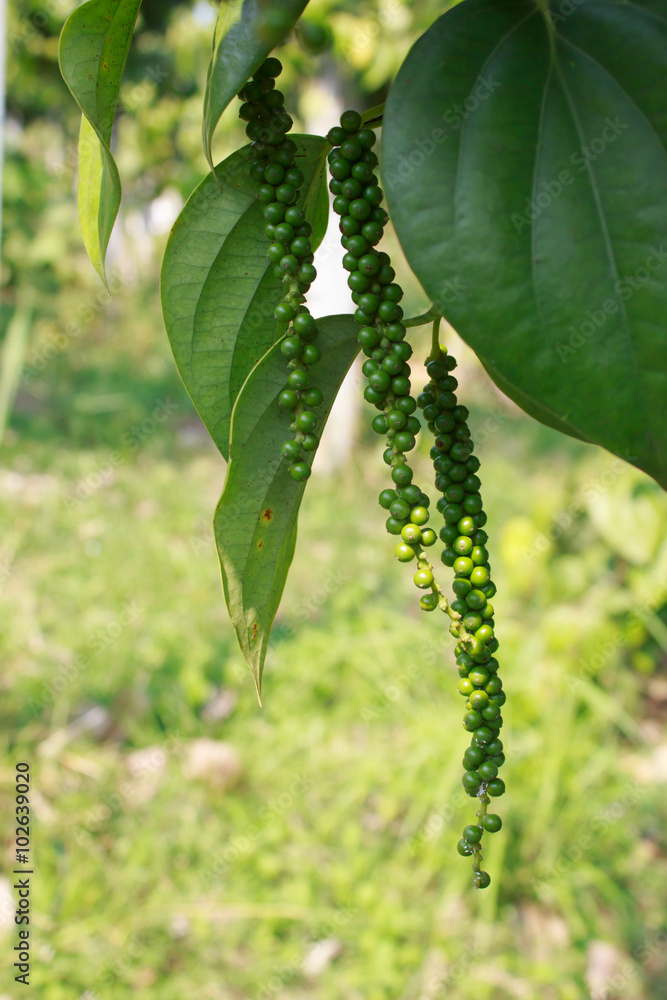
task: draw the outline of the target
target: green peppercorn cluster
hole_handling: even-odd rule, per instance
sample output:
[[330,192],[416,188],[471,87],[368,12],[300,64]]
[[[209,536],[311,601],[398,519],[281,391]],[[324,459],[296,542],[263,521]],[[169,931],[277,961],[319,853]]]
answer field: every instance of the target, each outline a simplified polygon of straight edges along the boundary
[[440,592],[433,575],[433,567],[422,551],[437,542],[436,532],[428,528],[430,497],[412,482],[413,474],[405,455],[415,447],[421,424],[415,414],[417,404],[411,393],[409,360],[413,351],[405,339],[406,333],[400,301],[403,295],[388,254],[376,250],[389,216],[381,206],[383,194],[374,171],[379,162],[372,149],[377,138],[371,129],[362,127],[361,117],[356,111],[347,111],[341,116],[340,125],[331,129],[327,137],[333,148],[328,157],[331,176],[330,189],[334,196],[333,209],[340,217],[341,242],[345,251],[342,264],[349,273],[348,282],[356,309],[354,317],[359,325],[358,341],[366,357],[362,370],[367,379],[364,397],[380,411],[372,422],[373,431],[386,437],[384,460],[390,467],[394,487],[380,492],[379,503],[390,514],[385,524],[389,533],[400,537],[394,553],[400,561],[418,560],[413,582],[418,588],[430,591],[420,599],[423,610],[434,610],[439,604]]
[[266,222],[265,235],[271,241],[266,254],[274,264],[275,272],[282,280],[282,296],[274,311],[278,332],[282,337],[280,349],[288,363],[288,381],[279,396],[279,405],[294,416],[290,428],[295,437],[283,443],[282,454],[290,463],[289,468],[292,478],[299,483],[309,477],[311,469],[304,457],[318,447],[316,408],[324,401],[321,389],[311,385],[310,368],[320,360],[317,325],[304,303],[305,295],[316,276],[310,239],[312,228],[306,221],[303,209],[297,205],[305,178],[301,170],[295,166],[296,144],[285,135],[292,127],[292,119],[284,110],[284,94],[275,88],[275,79],[283,71],[279,59],[268,58],[238,96],[243,102],[238,115],[247,123],[246,133],[251,140],[251,156],[250,177],[259,184],[258,195]]
[[434,484],[441,496],[436,505],[446,522],[439,535],[445,546],[442,555],[443,564],[454,569],[454,600],[448,608],[452,617],[451,632],[458,640],[456,655],[460,678],[458,690],[466,700],[463,725],[473,736],[464,756],[463,786],[468,794],[480,800],[477,824],[465,827],[458,848],[460,855],[473,856],[474,884],[481,889],[490,883],[489,874],[481,870],[481,839],[484,831],[497,832],[502,826],[500,817],[487,811],[490,797],[503,795],[506,786],[497,773],[504,762],[503,745],[498,736],[503,723],[501,709],[506,699],[498,673],[498,661],[494,655],[499,645],[494,633],[494,610],[490,600],[497,592],[490,573],[485,526],[487,520],[480,493],[479,460],[474,456],[466,406],[457,405],[456,389],[459,383],[452,374],[457,362],[441,348],[426,364],[430,380],[417,401],[436,440],[431,452],[436,475]]
[[[487,812],[489,797],[503,794],[504,782],[496,776],[504,758],[498,734],[502,724],[500,709],[505,699],[493,654],[499,646],[493,631],[493,609],[488,599],[496,593],[490,575],[484,528],[486,518],[479,490],[479,461],[472,453],[467,409],[456,402],[457,381],[451,374],[457,362],[439,345],[426,363],[430,381],[416,401],[411,394],[409,359],[412,354],[400,305],[402,294],[388,255],[376,249],[388,218],[381,206],[383,196],[376,174],[375,136],[355,111],[346,111],[327,137],[332,146],[329,158],[334,211],[340,215],[341,242],[346,252],[343,261],[356,310],[359,343],[366,357],[362,370],[367,379],[364,397],[380,411],[371,426],[388,440],[383,460],[390,466],[394,487],[380,492],[379,503],[390,513],[385,526],[390,534],[401,536],[394,553],[400,561],[418,560],[413,582],[426,592],[419,602],[425,612],[439,607],[452,618],[451,632],[459,639],[456,650],[460,676],[459,690],[466,698],[465,727],[472,732],[472,742],[465,755],[463,785],[470,796],[479,798],[478,824],[466,827],[458,847],[460,854],[473,856],[474,885],[482,889],[490,884],[490,876],[481,869],[481,842],[484,831],[495,832],[502,826],[499,816]],[[423,551],[438,540],[432,528],[427,527],[429,498],[414,482],[406,454],[414,448],[421,424],[414,414],[419,404],[436,441],[431,453],[436,471],[436,487],[443,497],[436,504],[446,523],[440,534],[446,545],[441,560],[455,570],[455,601],[449,604]]]

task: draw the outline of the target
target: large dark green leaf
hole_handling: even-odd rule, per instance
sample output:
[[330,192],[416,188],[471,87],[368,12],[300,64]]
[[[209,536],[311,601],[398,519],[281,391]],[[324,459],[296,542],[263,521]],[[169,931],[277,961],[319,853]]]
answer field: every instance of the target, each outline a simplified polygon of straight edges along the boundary
[[499,0],[466,0],[442,16],[413,47],[389,95],[384,115],[382,172],[390,210],[407,259],[429,295],[475,351],[496,381],[518,404],[547,424],[605,447],[642,468],[667,486],[667,422],[663,415],[667,391],[667,21],[667,2],[660,0],[649,5],[611,0],[555,1],[549,17],[534,3]]
[[[266,255],[268,242],[264,233],[265,221],[256,194],[258,185],[250,179],[247,146],[228,157],[199,185],[186,204],[173,229],[165,252],[161,282],[162,305],[165,323],[179,371],[194,404],[222,454],[227,458],[229,446],[229,422],[234,401],[248,374],[275,339],[274,307],[280,296],[280,281]],[[322,212],[322,191],[326,198],[325,140],[318,137],[295,135],[298,150],[296,161],[306,178],[301,202],[314,229],[311,241],[317,247],[325,234],[327,218]]]
[[208,70],[204,100],[203,139],[206,157],[212,168],[212,138],[219,119],[227,106],[248,79],[259,67],[274,47],[278,46],[292,29],[309,0],[283,0],[278,4],[269,0],[230,0],[221,5],[215,32],[211,62]]
[[[250,374],[236,402],[233,413],[230,455],[225,486],[215,517],[215,532],[227,604],[240,646],[249,665],[259,693],[265,656],[271,630],[294,551],[298,513],[305,485],[294,481],[289,474],[287,461],[281,458],[280,445],[291,436],[288,427],[292,417],[279,408],[277,400],[286,380],[285,360],[277,343],[265,355]],[[325,423],[338,390],[358,350],[356,325],[351,315],[328,317],[318,321],[321,359],[313,370],[313,381],[323,392],[324,402],[317,412],[321,417],[318,434]]]
[[117,168],[109,148],[120,88],[132,35],[142,0],[88,0],[72,12],[62,30],[59,47],[59,57],[62,76],[82,111],[78,161],[78,202],[80,223],[85,246],[91,261],[106,284],[105,259],[107,247],[121,201],[121,186]]

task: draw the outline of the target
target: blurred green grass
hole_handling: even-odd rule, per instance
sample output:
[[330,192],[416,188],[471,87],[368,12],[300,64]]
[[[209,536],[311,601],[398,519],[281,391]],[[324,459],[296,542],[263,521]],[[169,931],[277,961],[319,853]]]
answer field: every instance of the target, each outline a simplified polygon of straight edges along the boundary
[[[110,350],[98,385],[57,392],[67,430],[24,414],[11,432],[0,476],[0,508],[3,524],[3,769],[8,780],[16,760],[30,760],[35,777],[34,985],[40,999],[154,997],[392,998],[652,998],[660,995],[667,971],[660,934],[665,931],[665,713],[664,582],[667,577],[663,495],[640,474],[604,454],[539,427],[502,403],[463,349],[462,386],[480,442],[507,704],[505,729],[507,794],[498,804],[505,824],[485,855],[494,881],[488,893],[471,891],[469,866],[454,850],[460,827],[472,814],[459,782],[464,744],[451,639],[442,619],[420,613],[409,575],[395,562],[375,496],[384,483],[382,459],[366,436],[335,479],[316,475],[308,486],[295,562],[275,629],[260,710],[224,611],[210,522],[225,466],[204,437],[169,367],[144,396]],[[202,738],[232,746],[228,788],[193,772],[193,754]],[[617,986],[594,993],[585,984],[596,942],[607,942]],[[77,394],[94,398],[99,386],[132,404],[78,419]],[[307,974],[313,945],[331,938],[340,954],[317,975]],[[93,707],[104,712],[99,730],[77,734],[68,725]],[[210,703],[222,687],[237,703],[227,719],[211,719]],[[416,460],[422,483],[430,480],[425,445]],[[169,400],[165,421],[154,419],[155,400]],[[144,433],[123,447],[123,434],[143,425]]]

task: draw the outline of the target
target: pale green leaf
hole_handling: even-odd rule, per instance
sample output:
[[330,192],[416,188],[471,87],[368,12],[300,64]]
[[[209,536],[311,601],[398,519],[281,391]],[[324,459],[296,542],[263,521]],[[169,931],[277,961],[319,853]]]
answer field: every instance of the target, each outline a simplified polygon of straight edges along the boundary
[[141,0],[89,0],[75,9],[66,21],[60,37],[59,54],[61,73],[82,112],[79,148],[78,202],[80,223],[85,246],[91,261],[106,284],[105,257],[108,244],[121,201],[121,187],[117,168],[110,150],[110,142],[126,60]]
[[[292,436],[288,430],[292,417],[278,406],[278,397],[286,382],[286,361],[276,343],[251,372],[235,404],[232,420],[230,456],[224,490],[216,512],[214,528],[227,604],[240,646],[249,665],[259,694],[261,688],[262,672],[272,624],[277,610],[294,550],[298,512],[306,483],[296,483],[289,474],[289,462],[281,457],[281,444]],[[352,315],[331,316],[318,321],[321,359],[313,369],[313,383],[323,391],[324,401],[317,411],[319,417],[318,436],[325,423],[338,390],[359,348],[356,338],[357,328]]]

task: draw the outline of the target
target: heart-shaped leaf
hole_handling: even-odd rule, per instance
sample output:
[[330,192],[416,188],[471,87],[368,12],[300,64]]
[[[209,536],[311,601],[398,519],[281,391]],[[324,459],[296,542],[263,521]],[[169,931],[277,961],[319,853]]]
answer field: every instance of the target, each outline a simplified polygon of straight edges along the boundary
[[410,264],[427,293],[476,352],[494,379],[516,402],[545,423],[604,447],[639,466],[667,487],[667,423],[663,418],[667,387],[667,88],[667,5],[594,0],[546,4],[500,0],[464,0],[441,17],[413,47],[390,92],[384,115],[382,173],[392,218]]
[[[193,193],[176,222],[167,245],[162,270],[161,289],[164,320],[181,377],[205,425],[225,459],[229,449],[229,423],[234,401],[248,374],[275,339],[276,328],[273,313],[282,285],[266,255],[268,244],[261,204],[257,201],[257,185],[249,176],[248,147],[242,148],[220,163],[213,174],[208,175]],[[297,146],[296,162],[306,178],[299,203],[313,227],[312,246],[318,246],[326,230],[328,204],[324,169],[326,144],[323,138],[294,135]]]
[[[216,512],[214,526],[227,604],[240,646],[249,665],[259,694],[265,657],[271,629],[294,552],[298,512],[306,484],[294,482],[289,472],[289,462],[281,457],[281,444],[291,437],[289,427],[292,417],[278,406],[278,397],[286,382],[286,363],[276,343],[254,368],[240,392],[233,410],[230,455],[224,490]],[[313,383],[323,391],[324,402],[317,410],[320,420],[317,431],[318,436],[327,419],[337,392],[359,348],[356,338],[357,327],[351,314],[318,319],[321,359],[313,369]]]
[[60,37],[59,56],[61,74],[82,112],[82,118],[79,142],[78,180],[78,203],[80,224],[85,247],[92,263],[106,285],[105,260],[109,240],[121,201],[121,186],[117,168],[110,150],[110,141],[124,69],[141,0],[88,0],[73,11],[65,23]]
[[204,100],[203,137],[205,154],[212,169],[212,139],[217,124],[226,107],[274,48],[282,43],[307,5],[308,0],[283,0],[278,4],[265,0],[230,0],[221,5],[215,31],[212,56],[207,75]]

